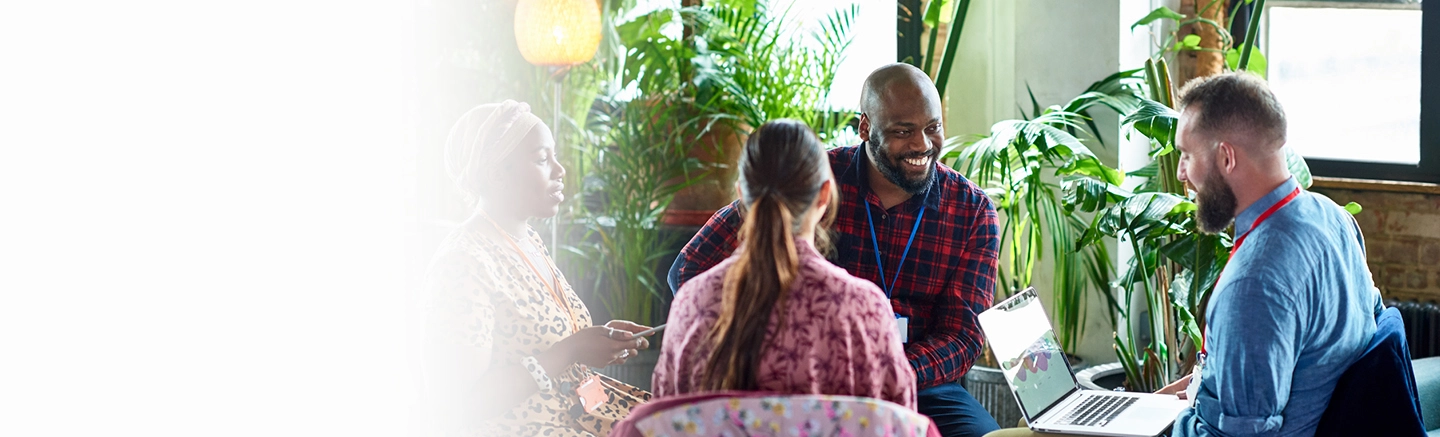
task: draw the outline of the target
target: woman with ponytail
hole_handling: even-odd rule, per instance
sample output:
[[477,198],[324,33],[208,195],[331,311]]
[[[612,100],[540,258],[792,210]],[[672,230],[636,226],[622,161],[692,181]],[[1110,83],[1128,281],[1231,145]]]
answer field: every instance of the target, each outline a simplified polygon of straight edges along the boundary
[[795,120],[777,120],[761,126],[749,138],[739,164],[741,197],[746,210],[739,251],[721,263],[684,284],[671,307],[666,338],[652,381],[656,397],[711,391],[762,391],[792,394],[831,394],[877,398],[916,408],[916,379],[898,338],[894,313],[883,293],[873,282],[856,278],[826,260],[816,248],[825,246],[823,226],[829,226],[838,203],[833,178],[823,146],[807,126]]

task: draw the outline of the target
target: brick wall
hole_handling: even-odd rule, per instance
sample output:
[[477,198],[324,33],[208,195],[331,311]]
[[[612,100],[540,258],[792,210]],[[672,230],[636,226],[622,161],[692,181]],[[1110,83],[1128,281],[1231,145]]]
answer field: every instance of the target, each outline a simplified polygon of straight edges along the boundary
[[1356,218],[1366,238],[1368,264],[1378,286],[1386,298],[1440,301],[1440,188],[1433,185],[1331,181],[1317,181],[1312,190],[1325,195],[1342,205],[1352,201],[1363,205],[1363,210]]

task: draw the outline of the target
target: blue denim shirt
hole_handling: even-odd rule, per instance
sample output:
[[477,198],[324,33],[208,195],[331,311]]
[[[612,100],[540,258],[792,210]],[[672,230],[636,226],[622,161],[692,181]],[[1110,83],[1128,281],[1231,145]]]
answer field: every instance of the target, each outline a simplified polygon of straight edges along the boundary
[[1366,262],[1363,238],[1354,218],[1327,197],[1304,191],[1252,231],[1252,224],[1265,211],[1299,187],[1293,177],[1240,213],[1235,222],[1235,236],[1250,234],[1225,267],[1210,300],[1206,314],[1208,322],[1205,335],[1208,352],[1194,409],[1182,411],[1172,431],[1173,436],[1236,435],[1313,435],[1341,374],[1358,358],[1376,330],[1375,316],[1382,306]]

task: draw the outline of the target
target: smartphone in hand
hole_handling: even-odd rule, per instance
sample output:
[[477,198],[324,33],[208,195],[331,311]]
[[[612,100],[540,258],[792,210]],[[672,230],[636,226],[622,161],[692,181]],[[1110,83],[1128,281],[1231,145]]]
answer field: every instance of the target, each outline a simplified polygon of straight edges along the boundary
[[633,333],[633,337],[643,337],[647,336],[652,335],[662,330],[666,327],[666,324],[662,324],[643,331]]

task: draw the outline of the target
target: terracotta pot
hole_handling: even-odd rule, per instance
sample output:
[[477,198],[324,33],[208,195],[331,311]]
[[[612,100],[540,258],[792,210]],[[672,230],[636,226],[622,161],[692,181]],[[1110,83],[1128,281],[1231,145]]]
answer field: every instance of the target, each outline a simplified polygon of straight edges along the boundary
[[694,140],[689,155],[703,163],[709,170],[708,174],[697,182],[680,190],[670,204],[663,219],[664,224],[678,226],[702,226],[720,208],[731,203],[737,198],[736,183],[738,176],[737,162],[742,153],[746,138],[741,132],[750,130],[743,126],[737,127],[718,121],[706,132]]

